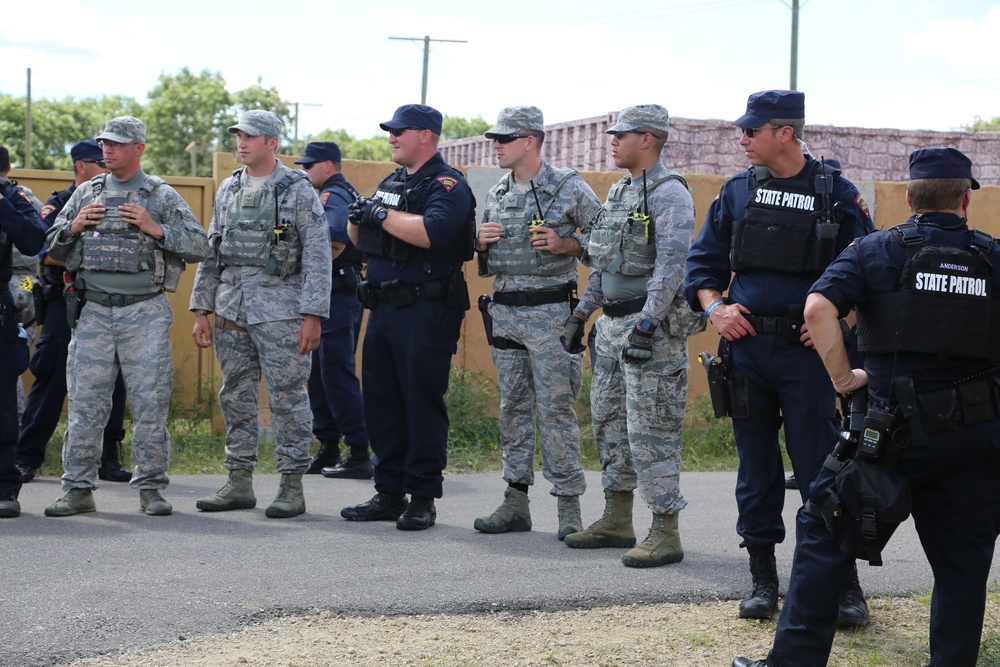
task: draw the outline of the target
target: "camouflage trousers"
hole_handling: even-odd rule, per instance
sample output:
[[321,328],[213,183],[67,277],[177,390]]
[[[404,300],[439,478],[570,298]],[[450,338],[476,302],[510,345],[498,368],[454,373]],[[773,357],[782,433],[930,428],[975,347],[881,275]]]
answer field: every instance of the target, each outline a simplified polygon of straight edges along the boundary
[[613,491],[629,491],[638,488],[640,495],[654,513],[672,513],[683,509],[687,504],[681,495],[679,485],[682,428],[687,396],[687,340],[668,336],[663,326],[654,333],[652,358],[642,363],[627,363],[622,360],[622,352],[636,323],[635,317],[612,318],[602,314],[596,325],[595,356],[591,393],[592,422],[595,441],[602,465],[602,486]]
[[107,307],[89,301],[82,311],[68,348],[67,379],[69,402],[69,420],[63,446],[63,490],[74,488],[97,488],[104,431],[108,421],[115,382],[120,368],[126,385],[134,424],[132,449],[133,475],[130,486],[139,489],[163,489],[169,484],[170,437],[166,426],[173,383],[173,363],[169,332],[174,318],[166,294],[160,294],[154,298],[124,307]]
[[[34,300],[31,292],[23,289],[25,279],[35,276],[33,271],[26,272],[16,267],[9,283],[9,288],[19,312],[20,319],[28,336],[27,340],[29,347],[34,343],[38,329],[38,325],[34,322],[35,316]],[[25,404],[25,394],[22,379],[18,376],[17,385],[17,409],[18,423],[20,423]]]
[[498,376],[501,395],[499,426],[503,457],[503,480],[514,483],[533,484],[536,437],[536,418],[541,439],[542,473],[553,486],[551,494],[562,496],[576,496],[584,493],[586,484],[581,462],[579,425],[573,404],[579,393],[582,380],[582,355],[569,355],[558,340],[569,311],[566,303],[519,307],[494,304],[489,306],[494,325],[493,333],[524,345],[527,349],[491,350]]
[[309,447],[312,437],[312,415],[306,388],[311,368],[311,355],[298,354],[298,335],[303,319],[285,320],[246,325],[243,331],[218,327],[218,318],[215,330],[215,348],[223,377],[219,399],[226,425],[225,465],[228,470],[243,469],[253,470],[257,466],[260,433],[259,416],[259,389],[262,374],[267,388],[272,427],[276,442],[275,456],[278,471],[282,473],[304,473],[312,462]]

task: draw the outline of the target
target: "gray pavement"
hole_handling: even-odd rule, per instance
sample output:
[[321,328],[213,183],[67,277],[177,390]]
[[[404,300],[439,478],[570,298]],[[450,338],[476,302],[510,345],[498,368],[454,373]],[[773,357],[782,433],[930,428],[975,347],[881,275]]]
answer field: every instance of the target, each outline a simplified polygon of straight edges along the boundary
[[[735,473],[684,473],[681,488],[690,505],[679,520],[686,558],[679,564],[644,570],[622,567],[619,549],[571,550],[556,539],[556,502],[543,483],[532,490],[532,532],[497,535],[480,534],[471,528],[475,517],[491,512],[501,500],[504,485],[498,474],[447,475],[436,526],[425,532],[399,532],[392,523],[353,523],[340,519],[339,508],[367,500],[373,493],[371,482],[305,476],[307,514],[293,519],[267,519],[263,511],[278,489],[278,475],[256,476],[257,509],[207,514],[195,510],[195,500],[223,485],[223,476],[175,476],[164,495],[176,508],[173,517],[148,517],[138,512],[138,493],[125,484],[105,483],[95,494],[98,512],[69,518],[45,518],[42,509],[62,495],[58,478],[43,478],[23,486],[21,518],[0,521],[2,564],[0,571],[0,667],[48,665],[205,634],[229,631],[272,617],[328,611],[364,615],[584,608],[640,602],[692,602],[741,599],[750,588],[746,556],[735,533]],[[896,595],[928,591],[933,582],[910,521],[899,529],[884,553],[885,568],[860,565],[861,582],[867,593]],[[582,498],[584,522],[596,520],[604,509],[599,473],[587,473],[588,491]],[[794,542],[791,533],[776,554],[783,584],[787,584]],[[641,541],[652,515],[637,497],[634,525]],[[789,492],[785,513],[786,526],[792,527],[798,492]]]

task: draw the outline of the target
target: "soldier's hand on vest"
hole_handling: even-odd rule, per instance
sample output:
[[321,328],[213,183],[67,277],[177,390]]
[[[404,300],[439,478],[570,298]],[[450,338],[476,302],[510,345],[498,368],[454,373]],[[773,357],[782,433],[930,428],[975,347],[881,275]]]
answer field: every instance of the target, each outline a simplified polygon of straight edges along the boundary
[[477,236],[476,249],[480,252],[486,251],[489,245],[497,243],[501,237],[503,229],[502,224],[494,222],[483,222],[480,227]]
[[560,341],[566,351],[572,354],[578,354],[584,351],[585,347],[582,343],[585,321],[576,316],[571,315],[564,325]]
[[127,203],[119,206],[119,213],[123,221],[135,226],[145,233],[156,238],[162,238],[164,234],[162,227],[156,222],[152,218],[146,209],[139,204],[131,203]]
[[636,325],[628,338],[629,342],[627,346],[623,349],[622,356],[624,361],[634,363],[640,363],[646,361],[652,357],[653,351],[653,335],[655,331],[655,325],[651,325],[649,329],[642,328],[644,322]]
[[95,202],[86,205],[81,208],[72,222],[69,228],[69,232],[73,234],[80,234],[85,228],[98,225],[105,216],[105,207],[101,204]]

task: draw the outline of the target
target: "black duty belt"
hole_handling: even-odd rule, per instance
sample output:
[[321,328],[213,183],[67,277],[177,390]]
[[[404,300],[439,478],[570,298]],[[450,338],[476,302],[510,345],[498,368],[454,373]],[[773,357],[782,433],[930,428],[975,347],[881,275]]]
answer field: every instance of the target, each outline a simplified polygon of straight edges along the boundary
[[603,305],[603,314],[615,318],[622,317],[641,312],[645,305],[648,296],[644,295],[627,299],[607,302]]
[[395,280],[376,285],[367,281],[361,282],[358,291],[359,298],[367,309],[373,310],[383,305],[392,305],[401,307],[413,304],[419,299],[444,299],[447,295],[447,284],[445,280],[432,281],[424,283],[406,283]]
[[572,292],[567,285],[561,288],[529,291],[519,291],[497,292],[492,296],[493,303],[506,306],[526,307],[544,305],[569,301]]
[[758,334],[777,334],[797,336],[801,334],[802,321],[780,316],[774,317],[765,316],[743,315]]
[[89,290],[85,290],[85,297],[86,301],[96,303],[106,307],[122,307],[148,300],[160,295],[163,292],[157,292],[148,294],[136,295],[113,294]]

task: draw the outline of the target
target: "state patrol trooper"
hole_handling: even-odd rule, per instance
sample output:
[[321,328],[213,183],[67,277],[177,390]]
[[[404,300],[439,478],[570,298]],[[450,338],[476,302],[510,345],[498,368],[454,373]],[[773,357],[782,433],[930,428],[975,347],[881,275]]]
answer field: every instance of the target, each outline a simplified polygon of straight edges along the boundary
[[599,199],[574,169],[553,167],[539,157],[544,138],[543,113],[535,106],[519,106],[502,109],[495,126],[484,134],[492,141],[500,167],[511,169],[489,192],[476,242],[481,276],[494,276],[494,296],[479,299],[501,390],[499,418],[504,467],[503,478],[508,484],[502,504],[490,515],[475,519],[474,528],[489,533],[531,530],[528,490],[533,483],[537,417],[544,475],[552,484],[551,494],[557,497],[558,540],[582,529],[579,498],[587,488],[581,461],[579,427],[574,406],[582,382],[582,352],[567,353],[559,342],[561,327],[575,304],[579,259],[587,239],[576,231],[587,227],[600,210]]
[[[836,399],[801,316],[808,289],[829,262],[855,238],[867,234],[872,227],[867,207],[856,188],[830,163],[822,163],[803,151],[804,95],[796,91],[771,90],[750,94],[745,114],[734,122],[751,168],[726,180],[688,254],[685,294],[693,310],[705,312],[720,335],[720,356],[731,357],[730,375],[738,392],[738,403],[749,408],[732,414],[739,461],[736,494],[739,514],[736,528],[748,553],[754,592],[740,604],[740,618],[770,619],[776,611],[778,586],[774,547],[786,537],[781,512],[786,494],[778,433],[783,424],[787,451],[797,480],[811,480],[840,435]],[[867,624],[869,613],[854,573],[846,582],[841,611],[843,625]],[[804,502],[807,488],[804,483],[799,492]]]
[[[58,423],[67,392],[66,364],[71,332],[66,316],[65,302],[63,298],[64,280],[64,263],[54,261],[44,250],[40,255],[40,295],[36,295],[36,318],[42,327],[29,366],[34,378],[25,406],[18,443],[17,464],[23,483],[29,483],[44,462],[46,447]],[[50,228],[76,189],[96,176],[108,173],[101,148],[95,140],[89,139],[76,143],[70,150],[75,180],[68,188],[54,192],[41,208],[42,222]],[[124,422],[126,395],[124,381],[120,372],[115,381],[109,420],[104,430],[101,463],[98,469],[98,479],[127,483],[131,478],[131,471],[123,467],[120,460],[121,441],[125,438]]]
[[[332,276],[329,317],[322,322],[320,346],[312,353],[312,369],[308,383],[309,399],[313,414],[313,433],[322,445],[307,473],[333,478],[371,479],[373,474],[368,447],[360,385],[356,373],[356,352],[362,321],[363,309],[357,295],[362,270],[361,255],[347,236],[348,207],[359,195],[341,172],[341,152],[336,142],[312,142],[307,145],[304,156],[296,161],[308,172],[311,183],[319,192],[331,238]],[[341,437],[349,449],[347,461],[341,461],[340,448]]]
[[[597,308],[604,309],[596,325],[591,403],[594,438],[600,455],[606,504],[603,516],[583,531],[565,537],[570,548],[634,547],[622,556],[623,564],[630,567],[655,567],[681,561],[684,556],[678,528],[678,512],[687,506],[679,487],[682,424],[687,394],[687,336],[704,329],[706,318],[691,311],[683,297],[684,262],[694,231],[695,208],[684,177],[664,166],[660,156],[669,134],[669,112],[660,105],[647,104],[624,108],[608,130],[615,165],[630,172],[611,187],[601,215],[592,225],[587,257],[593,268],[579,304],[567,322],[562,341],[571,352],[582,349],[583,325]],[[636,487],[653,513],[653,521],[646,539],[638,547],[632,522],[633,494]]]
[[[978,661],[988,580],[1000,526],[1000,412],[1000,327],[1000,294],[1000,246],[991,236],[967,226],[973,190],[979,189],[969,158],[955,148],[926,148],[911,153],[906,201],[913,214],[903,225],[874,233],[846,249],[811,288],[804,317],[835,390],[846,396],[867,385],[868,411],[865,421],[865,443],[855,458],[873,457],[881,466],[895,460],[895,472],[908,483],[910,505],[915,527],[934,576],[930,623],[930,666],[973,667]],[[735,659],[734,667],[826,665],[836,627],[837,575],[849,572],[853,561],[811,505],[797,512],[797,545],[789,588],[768,660]],[[864,369],[851,369],[837,319],[856,305],[858,321],[858,345],[864,356]],[[819,503],[836,474],[825,466],[812,484],[812,500]],[[881,445],[867,431],[875,414],[886,415]]]
[[394,520],[399,530],[424,530],[434,525],[437,517],[433,499],[442,497],[443,472],[447,459],[448,418],[445,400],[452,355],[456,352],[462,319],[470,301],[461,265],[472,257],[475,229],[475,199],[463,175],[445,163],[438,150],[443,116],[434,108],[420,104],[408,104],[398,107],[391,119],[379,125],[388,132],[393,161],[402,167],[381,182],[372,198],[361,198],[351,206],[349,237],[367,257],[367,276],[359,291],[364,306],[370,310],[362,354],[365,418],[375,458],[374,480],[376,495],[365,503],[344,508],[340,515],[352,521]]
[[83,309],[67,315],[75,329],[68,353],[69,420],[63,448],[63,498],[45,509],[46,515],[59,517],[96,511],[92,490],[98,487],[97,473],[113,387],[120,369],[128,388],[134,424],[132,459],[135,466],[130,484],[140,492],[140,511],[150,515],[171,515],[172,507],[160,494],[169,482],[170,436],[166,426],[173,383],[173,363],[169,333],[173,318],[166,292],[175,291],[186,262],[201,262],[208,250],[207,235],[189,207],[175,190],[158,177],[145,175],[139,164],[145,147],[145,126],[138,118],[123,116],[108,121],[98,138],[110,174],[100,174],[75,190],[46,237],[49,255],[75,274],[76,299],[66,305]]
[[[12,276],[11,255],[14,246],[26,256],[34,256],[41,251],[45,237],[45,228],[38,213],[24,192],[8,181],[0,182],[0,518],[13,518],[19,516],[21,509],[18,498],[22,483],[20,473],[15,464],[18,432],[18,418],[17,383],[20,376],[27,368],[29,358],[27,334],[19,319],[19,314],[8,284]],[[0,172],[6,173],[10,167],[9,153],[5,146],[0,146]]]
[[197,500],[196,507],[204,512],[254,508],[257,504],[251,481],[259,450],[259,385],[262,374],[267,388],[275,441],[275,457],[281,478],[278,494],[264,514],[272,518],[290,518],[306,512],[301,475],[309,468],[312,415],[305,386],[311,371],[311,353],[319,346],[322,319],[329,314],[331,279],[330,238],[322,207],[305,171],[288,169],[275,158],[282,132],[282,123],[271,111],[253,110],[243,113],[238,123],[227,130],[236,135],[238,157],[244,165],[223,181],[217,193],[209,233],[212,248],[197,274],[189,306],[196,315],[193,337],[199,347],[206,348],[213,344],[213,332],[206,315],[215,312],[214,341],[224,383],[218,395],[227,428],[225,465],[230,479],[217,493]]

